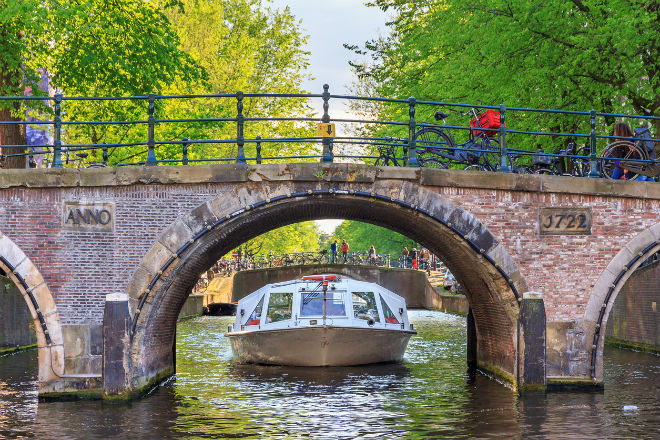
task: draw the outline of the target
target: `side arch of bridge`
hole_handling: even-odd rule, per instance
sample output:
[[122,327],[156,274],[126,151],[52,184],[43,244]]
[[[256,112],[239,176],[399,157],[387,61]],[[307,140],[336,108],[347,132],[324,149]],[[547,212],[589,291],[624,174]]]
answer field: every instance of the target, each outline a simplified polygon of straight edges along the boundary
[[332,189],[320,184],[290,182],[275,186],[254,183],[234,189],[232,194],[222,194],[195,209],[185,220],[181,219],[170,225],[147,254],[131,280],[128,291],[133,319],[129,352],[131,369],[129,381],[133,390],[143,389],[173,372],[173,343],[178,312],[201,273],[227,252],[249,239],[276,228],[301,221],[329,218],[343,218],[368,222],[392,229],[417,241],[442,258],[464,287],[473,310],[477,331],[477,362],[479,366],[492,372],[516,385],[520,350],[517,336],[520,299],[527,286],[515,263],[500,243],[473,215],[436,193],[409,182],[380,181],[376,185],[339,183]]
[[589,335],[593,335],[593,341],[591,347],[590,377],[603,380],[603,355],[607,322],[611,310],[618,295],[622,288],[633,273],[644,261],[660,250],[660,222],[656,224],[632,238],[616,255],[609,263],[596,282],[589,297],[584,317],[584,328]]
[[0,267],[16,285],[25,300],[33,319],[38,348],[39,382],[40,391],[47,389],[51,391],[49,384],[63,378],[64,374],[64,353],[62,332],[56,306],[50,291],[40,272],[34,264],[14,242],[0,231]]

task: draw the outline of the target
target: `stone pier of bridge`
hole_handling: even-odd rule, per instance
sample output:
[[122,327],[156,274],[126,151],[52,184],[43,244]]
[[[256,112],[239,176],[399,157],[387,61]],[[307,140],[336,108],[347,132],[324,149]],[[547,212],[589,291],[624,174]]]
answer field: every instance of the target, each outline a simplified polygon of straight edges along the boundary
[[[602,383],[604,331],[612,304],[631,273],[660,247],[660,185],[649,182],[624,182],[568,177],[469,172],[413,168],[391,168],[349,164],[300,164],[256,165],[219,165],[132,167],[93,169],[0,170],[0,266],[20,291],[34,320],[39,356],[40,396],[102,395],[104,369],[112,364],[124,368],[112,385],[126,395],[136,395],[174,372],[173,347],[178,314],[200,275],[229,250],[260,234],[294,222],[331,218],[342,218],[368,222],[395,230],[419,242],[442,259],[464,287],[470,306],[475,338],[471,348],[477,366],[516,386],[574,384],[599,387]],[[104,331],[111,325],[104,316],[107,295],[126,299],[127,335],[119,339],[122,348],[110,351],[121,359],[104,358]],[[546,322],[544,333],[533,327],[524,310],[544,311]],[[545,377],[530,382],[532,369],[537,377],[541,361]]]

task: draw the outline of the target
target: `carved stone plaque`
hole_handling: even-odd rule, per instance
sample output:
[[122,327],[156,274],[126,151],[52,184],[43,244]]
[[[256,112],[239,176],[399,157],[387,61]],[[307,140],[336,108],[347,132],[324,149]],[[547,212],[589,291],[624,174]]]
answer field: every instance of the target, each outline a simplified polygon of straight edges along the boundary
[[556,208],[539,208],[539,231],[541,235],[591,235],[592,215],[591,208],[580,208],[566,207]]
[[85,232],[110,232],[114,231],[115,205],[113,202],[79,202],[81,201],[69,202],[63,202],[62,221],[62,225],[63,229]]

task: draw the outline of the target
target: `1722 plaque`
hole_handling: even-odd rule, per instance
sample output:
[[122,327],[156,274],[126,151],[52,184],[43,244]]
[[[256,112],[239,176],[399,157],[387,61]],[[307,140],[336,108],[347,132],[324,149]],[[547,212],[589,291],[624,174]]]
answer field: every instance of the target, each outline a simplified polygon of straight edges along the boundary
[[541,235],[590,235],[592,224],[592,213],[590,208],[579,208],[564,207],[560,208],[539,208],[539,230]]

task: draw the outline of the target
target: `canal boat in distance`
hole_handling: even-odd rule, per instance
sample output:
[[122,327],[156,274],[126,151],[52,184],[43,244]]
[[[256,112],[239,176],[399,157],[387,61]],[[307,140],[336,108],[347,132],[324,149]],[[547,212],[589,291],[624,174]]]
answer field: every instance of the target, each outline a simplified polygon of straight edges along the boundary
[[274,365],[305,366],[347,366],[401,361],[410,337],[417,333],[409,322],[404,298],[374,283],[365,282],[338,275],[314,275],[295,280],[267,285],[238,301],[235,323],[230,326],[225,336],[230,339],[235,362]]

